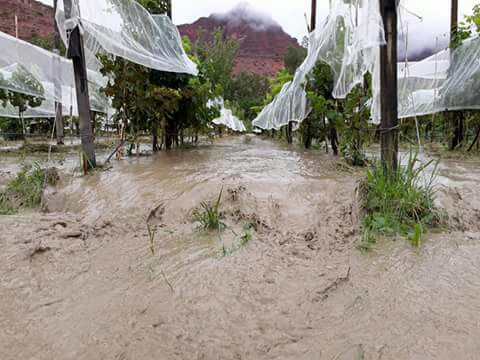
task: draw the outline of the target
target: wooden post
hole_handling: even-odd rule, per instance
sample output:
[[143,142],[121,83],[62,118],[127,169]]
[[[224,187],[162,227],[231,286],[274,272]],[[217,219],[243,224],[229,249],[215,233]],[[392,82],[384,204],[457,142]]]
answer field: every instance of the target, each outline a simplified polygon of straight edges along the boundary
[[[85,171],[96,166],[96,162],[94,142],[90,113],[90,107],[87,74],[83,41],[79,26],[78,25],[67,32],[68,38],[68,58],[72,59],[73,63],[78,106],[80,134],[83,154],[82,155],[83,162],[82,166]],[[65,14],[67,20],[72,18],[72,0],[64,0]]]
[[397,82],[397,0],[381,0],[380,5],[385,29],[386,45],[381,46],[380,60],[381,64],[381,123],[380,127],[381,149],[381,157],[382,163],[387,171],[392,173],[396,171],[398,167],[398,115]]
[[[310,32],[313,32],[316,28],[316,22],[317,4],[317,0],[312,0],[311,5],[311,15],[310,28]],[[293,141],[293,122],[289,120],[286,131],[287,143],[292,145]]]
[[458,0],[452,0],[451,3],[451,40],[453,40],[455,35],[456,35],[458,28]]
[[[454,126],[454,134],[450,145],[450,149],[454,150],[464,141],[465,133],[465,124],[464,120],[463,113],[458,111],[453,111],[448,113],[447,114],[447,118],[449,117]],[[451,46],[451,51],[453,51],[455,40],[458,30],[458,0],[451,0],[451,29],[450,33],[451,41],[450,40]],[[451,63],[454,61],[453,56],[451,56]]]
[[172,10],[172,1],[174,0],[167,0],[168,6],[167,16],[173,21]]
[[[57,145],[64,145],[64,121],[62,111],[62,103],[55,101],[55,121]],[[55,31],[54,40],[54,52],[60,57],[60,52],[61,42],[59,30],[56,21],[55,17],[57,9],[57,4],[58,0],[54,0],[54,27]],[[55,85],[55,95],[57,99],[62,99],[62,93],[61,84],[57,83]],[[55,65],[60,66],[60,59],[55,59]],[[57,74],[62,74],[59,70]]]
[[314,31],[316,28],[316,22],[317,4],[317,0],[312,0],[311,18],[311,31]]

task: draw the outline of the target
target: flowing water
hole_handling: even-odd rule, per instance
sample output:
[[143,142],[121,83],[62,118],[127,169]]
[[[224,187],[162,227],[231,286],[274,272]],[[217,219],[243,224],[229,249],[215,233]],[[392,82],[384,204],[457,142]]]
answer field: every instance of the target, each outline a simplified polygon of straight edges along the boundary
[[[85,177],[64,177],[63,185],[48,194],[47,213],[32,213],[0,218],[0,359],[404,359],[479,359],[480,349],[480,195],[479,162],[442,161],[439,166],[438,203],[450,214],[449,227],[443,234],[430,234],[420,249],[414,249],[404,240],[381,240],[369,254],[356,249],[360,234],[355,188],[363,172],[344,168],[328,155],[312,151],[297,151],[269,140],[244,137],[221,139],[212,145],[115,162],[113,167]],[[203,201],[216,199],[221,191],[223,231],[203,232],[192,219],[192,212]]]

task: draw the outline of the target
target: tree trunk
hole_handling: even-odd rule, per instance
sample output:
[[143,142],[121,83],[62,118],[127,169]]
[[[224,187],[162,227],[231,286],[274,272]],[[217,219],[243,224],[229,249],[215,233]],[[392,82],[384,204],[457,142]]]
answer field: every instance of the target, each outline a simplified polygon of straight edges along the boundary
[[386,39],[387,44],[381,47],[381,55],[380,59],[381,63],[381,124],[380,128],[381,148],[381,157],[382,163],[388,173],[395,173],[398,167],[398,115],[397,80],[397,0],[381,0],[381,11],[384,22]]
[[158,134],[158,129],[157,125],[155,121],[153,121],[151,130],[152,132],[152,150],[154,153],[159,151]]
[[26,134],[26,130],[25,121],[23,115],[23,113],[20,109],[19,112],[19,116],[21,120],[22,128],[22,137],[25,144],[27,141]]
[[288,144],[292,144],[293,142],[293,122],[290,121],[286,129],[287,139]]
[[335,156],[338,156],[338,134],[336,129],[335,126],[332,126],[330,130],[330,140],[333,152]]
[[173,147],[175,140],[175,131],[173,121],[169,120],[168,120],[165,127],[165,146],[166,150],[171,150]]
[[477,150],[478,148],[478,141],[480,137],[480,127],[477,128],[479,129],[477,129],[475,137],[472,143],[468,149],[468,152],[470,152],[476,144],[477,146]]
[[454,132],[453,137],[451,141],[450,150],[454,150],[458,148],[463,142],[465,137],[465,124],[464,117],[462,112],[450,112],[452,113],[448,113],[452,116],[452,120],[454,128]]

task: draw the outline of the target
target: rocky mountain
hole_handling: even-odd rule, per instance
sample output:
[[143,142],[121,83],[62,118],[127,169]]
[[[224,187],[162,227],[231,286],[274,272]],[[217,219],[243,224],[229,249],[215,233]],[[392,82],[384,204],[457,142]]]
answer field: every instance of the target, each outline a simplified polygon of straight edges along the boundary
[[14,36],[15,34],[15,16],[17,14],[19,38],[26,40],[30,40],[31,38],[36,36],[45,37],[54,32],[53,8],[34,0],[0,0],[0,31],[7,33]]
[[289,46],[299,46],[297,40],[286,33],[279,24],[274,21],[269,15],[260,13],[247,3],[241,3],[227,13],[221,14],[213,14],[208,17],[203,17],[191,24],[180,25],[179,28],[181,34],[189,37],[192,42],[196,41],[200,28],[208,34],[212,34],[217,28],[222,28],[225,36],[232,37],[239,39],[241,44],[235,70],[236,74],[245,71],[270,76],[274,75],[283,68],[283,56]]

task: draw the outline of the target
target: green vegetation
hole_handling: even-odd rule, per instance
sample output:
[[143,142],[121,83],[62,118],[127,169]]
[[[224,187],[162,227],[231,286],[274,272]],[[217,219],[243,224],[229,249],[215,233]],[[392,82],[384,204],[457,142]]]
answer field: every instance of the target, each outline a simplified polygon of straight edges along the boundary
[[298,67],[302,64],[306,57],[308,52],[307,48],[303,47],[297,47],[289,46],[284,56],[284,63],[285,67],[290,74],[294,75]]
[[220,230],[226,226],[221,220],[220,205],[223,191],[223,187],[219,194],[217,199],[214,203],[210,202],[202,202],[200,205],[200,209],[196,209],[193,213],[193,220],[199,223],[203,229],[208,230]]
[[467,39],[473,35],[473,30],[480,34],[480,4],[473,6],[472,15],[466,15],[462,22],[461,21],[459,25],[457,31],[456,30],[452,39],[451,47],[455,48],[461,45],[463,41]]
[[58,176],[55,170],[41,168],[37,163],[33,166],[25,166],[22,170],[7,186],[6,190],[0,192],[0,215],[7,215],[17,213],[20,209],[35,208],[41,205],[43,191],[45,184],[54,185],[58,182]]
[[381,234],[387,236],[399,235],[408,237],[415,246],[419,246],[424,230],[428,227],[435,227],[440,225],[442,218],[440,211],[434,206],[435,190],[433,186],[433,182],[436,172],[436,165],[428,178],[425,172],[427,168],[434,165],[432,160],[420,165],[416,154],[411,154],[406,165],[399,168],[396,174],[390,176],[379,163],[368,169],[366,179],[360,188],[365,215],[363,222],[364,230],[364,237],[361,246],[365,247],[374,243],[371,236],[375,234]]
[[246,225],[244,228],[244,232],[239,241],[238,244],[231,246],[233,247],[227,248],[226,246],[222,246],[222,256],[224,257],[232,255],[232,254],[241,249],[245,247],[252,241],[253,237],[252,233],[251,232],[252,227],[250,225]]
[[254,108],[261,105],[263,100],[267,95],[270,89],[270,84],[268,78],[263,76],[252,73],[248,73],[242,72],[232,80],[231,93],[226,98],[230,103],[233,102],[237,104],[242,113],[240,114],[234,112],[235,115],[245,122],[247,129],[255,118],[257,113]]

